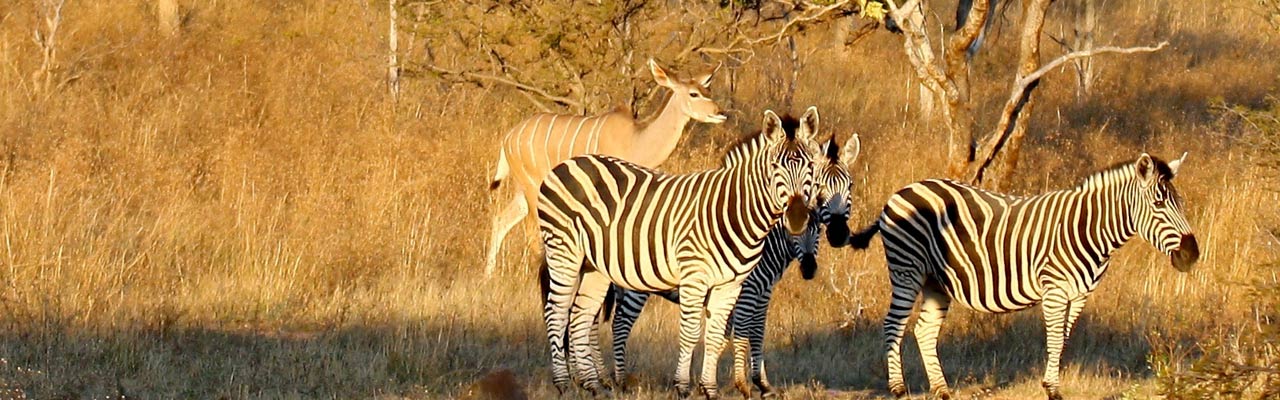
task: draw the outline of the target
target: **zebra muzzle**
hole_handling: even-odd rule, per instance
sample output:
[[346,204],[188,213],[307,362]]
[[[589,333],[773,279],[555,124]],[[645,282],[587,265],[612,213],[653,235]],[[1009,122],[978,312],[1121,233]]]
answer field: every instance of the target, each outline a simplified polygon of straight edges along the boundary
[[810,211],[802,196],[792,195],[788,203],[784,215],[786,226],[788,233],[794,236],[802,235],[807,227]]
[[800,258],[800,263],[802,278],[806,280],[810,280],[814,278],[818,267],[815,256],[814,254],[805,253]]
[[1188,234],[1181,237],[1178,249],[1171,252],[1170,257],[1172,265],[1180,272],[1188,272],[1198,260],[1199,254],[1198,242],[1193,234]]

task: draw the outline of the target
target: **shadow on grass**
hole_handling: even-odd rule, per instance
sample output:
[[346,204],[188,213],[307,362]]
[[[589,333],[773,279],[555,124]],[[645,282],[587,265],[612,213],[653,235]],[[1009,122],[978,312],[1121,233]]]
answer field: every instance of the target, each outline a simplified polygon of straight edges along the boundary
[[[415,321],[351,323],[337,328],[292,329],[173,327],[165,328],[83,329],[61,321],[21,326],[10,324],[0,336],[0,389],[18,390],[31,398],[81,398],[120,395],[153,398],[401,397],[410,398],[454,397],[486,372],[500,368],[511,369],[535,399],[553,395],[541,319],[520,309],[501,327],[444,318]],[[827,329],[822,325],[770,328],[766,351],[769,374],[775,385],[806,388],[814,393],[853,393],[857,397],[887,397],[880,321],[868,316],[845,330]],[[939,352],[950,385],[964,393],[984,393],[1039,380],[1044,369],[1044,332],[1038,308],[1007,315],[984,315],[956,308],[943,328]],[[1152,347],[1140,327],[1113,327],[1093,322],[1087,308],[1065,351],[1064,366],[1076,365],[1083,373],[1105,376],[1148,377],[1146,358]],[[637,366],[643,393],[668,396],[671,367],[675,366],[675,330],[665,343],[632,342],[629,353],[660,360]],[[903,359],[908,386],[913,394],[928,393],[927,383],[912,333],[904,341]],[[722,390],[732,394],[731,352],[723,354],[718,375]],[[1070,377],[1063,381],[1064,393],[1073,393]]]

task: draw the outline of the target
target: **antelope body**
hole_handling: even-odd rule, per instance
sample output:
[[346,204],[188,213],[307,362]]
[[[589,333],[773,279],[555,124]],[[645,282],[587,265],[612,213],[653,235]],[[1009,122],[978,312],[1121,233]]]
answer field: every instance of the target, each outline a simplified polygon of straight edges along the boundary
[[647,63],[656,83],[673,91],[662,110],[648,123],[637,122],[628,112],[612,112],[595,116],[580,116],[539,113],[524,120],[507,133],[503,140],[495,175],[490,185],[491,190],[498,188],[503,180],[514,183],[515,192],[504,208],[494,215],[485,268],[486,275],[491,274],[496,265],[497,256],[506,235],[522,219],[529,221],[527,238],[530,244],[536,242],[533,219],[527,217],[536,204],[539,186],[552,168],[561,162],[575,156],[587,154],[611,155],[648,168],[656,167],[666,160],[681,138],[685,125],[691,120],[709,123],[721,123],[726,119],[714,102],[705,94],[714,72],[701,75],[691,81],[681,80],[671,76],[651,58]]

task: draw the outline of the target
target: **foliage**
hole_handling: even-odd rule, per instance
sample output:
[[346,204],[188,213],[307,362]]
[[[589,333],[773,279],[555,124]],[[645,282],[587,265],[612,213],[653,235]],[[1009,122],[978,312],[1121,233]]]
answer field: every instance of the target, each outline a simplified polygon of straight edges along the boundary
[[[860,2],[842,1],[784,3],[740,0],[713,2],[682,2],[677,6],[668,6],[669,2],[638,0],[610,2],[586,2],[567,0],[534,1],[437,2],[410,2],[403,4],[404,29],[423,38],[427,50],[422,58],[410,59],[408,73],[434,72],[450,76],[450,72],[479,71],[572,100],[555,102],[575,107],[577,112],[594,111],[621,104],[636,110],[652,99],[652,91],[635,88],[651,88],[649,72],[642,66],[648,57],[690,74],[724,61],[734,68],[751,60],[757,48],[772,45],[806,27],[831,22],[834,17],[858,13]],[[535,104],[543,99],[527,95]]]
[[[1239,332],[1224,339],[1211,339],[1200,343],[1201,355],[1182,371],[1166,354],[1154,356],[1152,364],[1157,374],[1161,391],[1172,399],[1241,398],[1280,398],[1280,323],[1280,262],[1273,261],[1261,267],[1248,291],[1252,306],[1252,323],[1241,327]],[[1225,112],[1238,117],[1249,131],[1243,139],[1252,146],[1254,159],[1260,166],[1274,174],[1280,172],[1280,102],[1272,97],[1269,108],[1253,109],[1245,107],[1218,107]],[[1264,233],[1274,242],[1280,241],[1280,226]]]

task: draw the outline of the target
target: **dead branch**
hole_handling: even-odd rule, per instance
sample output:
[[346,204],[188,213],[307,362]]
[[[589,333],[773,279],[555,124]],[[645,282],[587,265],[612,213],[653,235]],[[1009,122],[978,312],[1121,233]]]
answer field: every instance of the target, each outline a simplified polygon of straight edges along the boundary
[[1107,53],[1126,54],[1157,51],[1167,46],[1169,42],[1165,41],[1153,47],[1137,47],[1123,48],[1110,46],[1068,53],[1044,65],[1027,75],[1017,79],[1003,110],[995,131],[981,147],[968,175],[970,182],[978,183],[982,181],[984,173],[1005,144],[1017,123],[1020,112],[1028,100],[1031,93],[1044,75],[1070,61]]
[[[709,47],[699,46],[692,51],[709,55],[719,55],[731,57],[740,62],[744,63],[754,56],[754,46],[774,44],[791,36],[789,33],[793,28],[817,21],[833,11],[849,5],[851,0],[842,0],[825,6],[819,6],[806,1],[798,3],[785,3],[800,11],[801,15],[788,19],[776,32],[760,37],[752,38],[740,33],[726,45],[719,47]],[[746,54],[743,59],[736,58],[737,54]],[[734,29],[739,25],[735,22]]]
[[[444,75],[451,75],[457,77],[463,78],[468,81],[486,81],[506,85],[541,97],[561,105],[580,109],[584,108],[581,103],[569,98],[552,94],[544,89],[520,82],[510,78],[469,71],[459,71],[451,70],[430,64],[420,64],[420,66],[439,74]],[[545,111],[550,111],[546,106],[534,101],[534,104]]]

